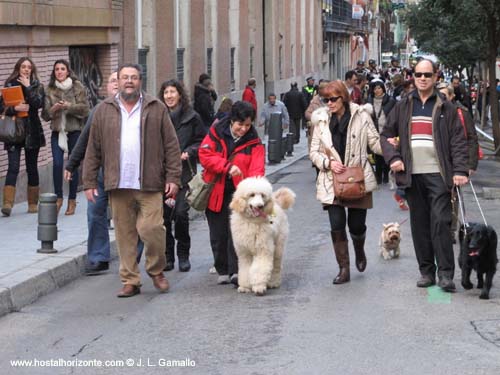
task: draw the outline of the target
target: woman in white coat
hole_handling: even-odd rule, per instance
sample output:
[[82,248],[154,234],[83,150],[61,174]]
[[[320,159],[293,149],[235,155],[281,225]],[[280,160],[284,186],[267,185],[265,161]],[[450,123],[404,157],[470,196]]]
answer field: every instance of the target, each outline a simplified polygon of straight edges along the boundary
[[[350,97],[346,88],[342,81],[332,81],[324,88],[322,101],[327,105],[314,111],[311,120],[314,130],[310,151],[310,158],[319,171],[316,184],[317,188],[317,198],[328,212],[330,221],[333,246],[340,271],[333,281],[334,284],[342,284],[350,281],[348,242],[346,231],[346,224],[348,225],[355,251],[357,269],[362,273],[365,269],[367,263],[364,248],[366,233],[366,220],[367,210],[373,206],[372,193],[377,187],[376,179],[368,159],[367,147],[377,154],[382,154],[378,133],[373,123],[371,116],[372,109],[371,105],[361,106],[350,102]],[[333,180],[336,174],[344,172],[347,166],[362,166],[367,194],[362,198],[356,200],[342,201],[334,196]]]

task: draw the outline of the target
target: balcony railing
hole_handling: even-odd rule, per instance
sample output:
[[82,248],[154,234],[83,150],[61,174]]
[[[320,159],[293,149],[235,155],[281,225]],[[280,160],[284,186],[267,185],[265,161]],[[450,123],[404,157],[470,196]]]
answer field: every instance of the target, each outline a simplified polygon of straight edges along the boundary
[[331,12],[323,13],[324,21],[323,20],[325,32],[368,32],[368,22],[365,14],[362,20],[352,19],[352,5],[344,0],[331,0]]

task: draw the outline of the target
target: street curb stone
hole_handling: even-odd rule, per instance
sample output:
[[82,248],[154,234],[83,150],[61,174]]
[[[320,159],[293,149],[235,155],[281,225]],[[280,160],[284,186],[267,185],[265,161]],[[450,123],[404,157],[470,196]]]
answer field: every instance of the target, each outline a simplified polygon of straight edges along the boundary
[[484,187],[482,188],[483,192],[483,198],[486,199],[500,199],[500,188],[486,187]]

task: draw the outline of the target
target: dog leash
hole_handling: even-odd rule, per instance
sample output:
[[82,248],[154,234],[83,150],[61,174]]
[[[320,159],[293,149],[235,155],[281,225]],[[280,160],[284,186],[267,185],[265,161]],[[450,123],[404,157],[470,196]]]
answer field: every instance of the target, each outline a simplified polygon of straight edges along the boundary
[[[459,205],[459,210],[462,218],[462,222],[464,225],[464,229],[466,235],[467,231],[468,223],[466,219],[465,208],[463,201],[462,194],[462,192],[459,186],[455,186],[456,192],[457,190],[457,194]],[[469,183],[471,187],[475,200],[477,204],[483,220],[486,226],[487,225],[488,225],[482,209],[481,207],[471,180],[469,180]]]

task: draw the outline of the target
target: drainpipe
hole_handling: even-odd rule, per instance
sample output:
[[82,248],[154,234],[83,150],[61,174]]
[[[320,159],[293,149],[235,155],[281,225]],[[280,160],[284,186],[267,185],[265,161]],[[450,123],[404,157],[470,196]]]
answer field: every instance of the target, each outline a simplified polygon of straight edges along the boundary
[[140,1],[137,1],[137,16],[136,20],[137,40],[137,46],[138,50],[143,48],[142,42],[143,44],[142,35],[142,0],[138,0]]
[[264,94],[264,102],[267,97],[266,80],[267,82],[266,63],[266,31],[265,10],[265,0],[262,0],[262,11],[263,29],[262,27],[263,33],[263,53],[263,74]]

